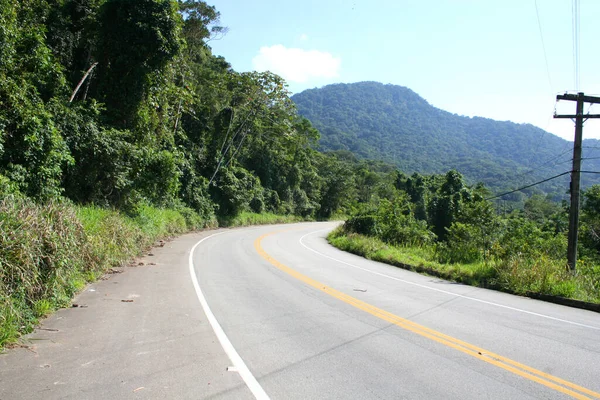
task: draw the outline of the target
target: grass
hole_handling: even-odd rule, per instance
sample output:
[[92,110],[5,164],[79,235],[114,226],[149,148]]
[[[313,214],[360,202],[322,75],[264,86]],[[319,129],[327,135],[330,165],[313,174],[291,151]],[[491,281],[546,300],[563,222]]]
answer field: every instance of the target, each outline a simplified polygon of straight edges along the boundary
[[300,217],[292,215],[281,215],[270,213],[261,213],[261,214],[249,212],[243,212],[232,218],[220,219],[220,226],[235,227],[259,225],[301,222],[305,220]]
[[328,241],[337,248],[374,260],[417,272],[424,273],[445,279],[470,285],[500,290],[521,295],[551,295],[600,304],[600,267],[583,264],[576,275],[567,273],[562,262],[542,256],[536,259],[526,259],[515,257],[508,260],[491,260],[467,264],[455,263],[439,263],[433,246],[424,248],[392,246],[376,238],[345,232],[341,226],[329,234]]
[[69,202],[57,200],[41,205],[23,197],[7,196],[0,203],[0,347],[17,340],[20,335],[31,331],[39,319],[69,304],[74,295],[84,288],[87,283],[96,280],[112,267],[118,266],[150,246],[159,239],[214,224],[214,221],[204,221],[189,209],[171,210],[142,205],[131,215],[94,206],[76,206]]
[[[9,195],[0,201],[0,350],[6,344],[15,342],[22,334],[30,332],[41,318],[50,314],[57,309],[69,305],[73,296],[84,288],[87,283],[95,281],[111,268],[119,266],[149,247],[159,239],[206,227],[216,227],[216,219],[204,220],[191,209],[180,207],[176,209],[162,209],[143,204],[138,206],[131,215],[97,206],[77,206],[65,200],[59,200],[40,205],[22,196]],[[300,217],[244,212],[234,218],[219,222],[226,226],[241,226],[296,222],[303,221]]]

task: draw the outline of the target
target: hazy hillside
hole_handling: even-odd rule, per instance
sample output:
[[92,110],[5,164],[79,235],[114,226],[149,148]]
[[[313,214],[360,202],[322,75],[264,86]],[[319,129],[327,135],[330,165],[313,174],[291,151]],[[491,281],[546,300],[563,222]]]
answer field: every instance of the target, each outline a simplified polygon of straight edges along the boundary
[[[321,132],[321,150],[348,150],[361,157],[379,159],[393,163],[408,174],[415,171],[425,173],[444,172],[452,168],[459,170],[472,182],[481,181],[497,190],[510,189],[552,176],[570,169],[572,143],[529,124],[518,124],[477,117],[471,118],[457,115],[435,108],[413,91],[405,87],[371,82],[362,82],[350,84],[336,84],[317,89],[307,90],[292,97],[302,115],[308,118]],[[541,186],[544,190],[562,195],[568,186],[568,175]],[[583,164],[586,170],[600,170],[599,160],[589,160]],[[600,147],[600,141],[592,140],[584,142],[585,147]],[[584,176],[586,185],[599,180],[595,175]],[[600,150],[584,148],[584,154],[596,152],[600,155]]]

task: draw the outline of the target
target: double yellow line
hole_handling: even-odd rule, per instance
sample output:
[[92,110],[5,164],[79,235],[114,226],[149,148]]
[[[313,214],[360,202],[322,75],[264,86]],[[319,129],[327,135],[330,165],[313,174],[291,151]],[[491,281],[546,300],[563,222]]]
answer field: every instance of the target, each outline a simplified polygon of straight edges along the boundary
[[276,233],[272,232],[255,239],[254,246],[259,255],[265,259],[275,267],[282,271],[314,288],[372,315],[402,328],[447,346],[522,377],[578,399],[588,399],[593,398],[600,399],[600,393],[596,392],[507,358],[421,325],[388,312],[325,285],[302,274],[278,261],[265,252],[261,245],[263,239]]

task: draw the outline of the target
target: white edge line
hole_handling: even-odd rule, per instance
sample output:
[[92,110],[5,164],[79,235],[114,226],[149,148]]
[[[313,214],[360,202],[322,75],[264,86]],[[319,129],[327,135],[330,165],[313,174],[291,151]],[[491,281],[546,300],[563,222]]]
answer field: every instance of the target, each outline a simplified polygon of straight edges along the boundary
[[256,399],[261,400],[269,400],[269,397],[248,368],[243,360],[235,349],[211,310],[205,298],[198,282],[193,263],[193,257],[196,247],[206,240],[227,232],[219,232],[206,237],[197,242],[190,251],[189,256],[189,270],[192,282],[199,300],[210,324],[214,331],[222,347],[228,356],[230,360],[245,383]]
[[592,326],[572,321],[562,319],[546,315],[509,306],[483,300],[468,296],[463,295],[424,285],[398,278],[354,265],[327,255],[311,248],[304,244],[303,239],[307,236],[330,229],[328,228],[307,233],[299,239],[300,244],[307,249],[321,256],[351,267],[384,277],[411,285],[461,298],[478,302],[523,313],[560,322],[596,330],[600,330],[600,327]]

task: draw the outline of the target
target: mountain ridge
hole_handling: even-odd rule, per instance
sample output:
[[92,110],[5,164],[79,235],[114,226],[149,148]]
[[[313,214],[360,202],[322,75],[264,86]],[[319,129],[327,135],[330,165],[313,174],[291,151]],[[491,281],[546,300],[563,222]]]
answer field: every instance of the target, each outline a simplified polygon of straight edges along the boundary
[[[450,169],[458,169],[471,183],[482,182],[497,191],[513,189],[570,170],[572,143],[532,125],[507,121],[498,121],[487,118],[462,116],[435,107],[412,90],[403,86],[367,81],[367,82],[331,84],[320,88],[306,90],[292,96],[300,114],[309,119],[321,133],[320,149],[326,151],[347,150],[363,158],[371,158],[391,162],[406,173],[442,173]],[[541,186],[545,192],[563,196],[568,185],[568,175]],[[600,171],[600,163],[596,160],[588,160],[586,167]],[[595,176],[584,176],[584,186],[599,182]],[[583,142],[599,148],[600,141],[589,139]]]

